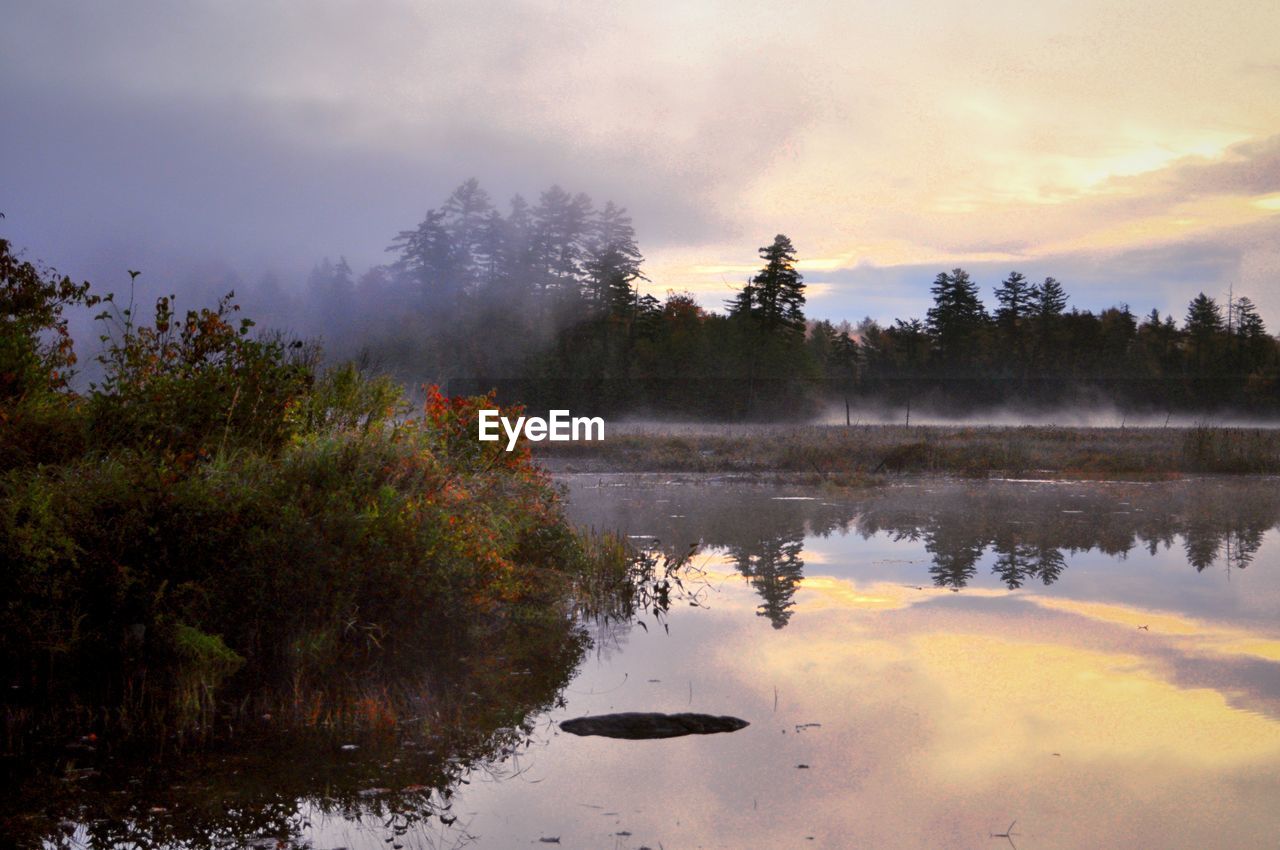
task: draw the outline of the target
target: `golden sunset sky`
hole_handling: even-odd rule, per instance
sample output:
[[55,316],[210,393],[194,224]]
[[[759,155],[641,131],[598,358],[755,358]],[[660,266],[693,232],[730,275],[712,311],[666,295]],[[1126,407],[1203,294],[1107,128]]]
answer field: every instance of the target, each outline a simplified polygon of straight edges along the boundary
[[789,234],[801,252],[814,314],[849,318],[924,315],[931,278],[941,269],[964,264],[988,291],[1009,270],[1062,279],[1077,306],[1098,308],[1122,301],[1179,315],[1197,290],[1222,297],[1230,286],[1254,298],[1275,331],[1280,317],[1280,2],[800,2],[492,3],[220,2],[87,4],[8,1],[0,41],[0,99],[6,116],[0,201],[13,241],[86,272],[139,250],[159,264],[218,252],[245,276],[345,254],[357,268],[385,260],[384,246],[463,179],[474,175],[502,202],[517,190],[530,196],[554,182],[630,208],[655,290],[690,289],[714,307],[755,268],[755,249],[780,231]]

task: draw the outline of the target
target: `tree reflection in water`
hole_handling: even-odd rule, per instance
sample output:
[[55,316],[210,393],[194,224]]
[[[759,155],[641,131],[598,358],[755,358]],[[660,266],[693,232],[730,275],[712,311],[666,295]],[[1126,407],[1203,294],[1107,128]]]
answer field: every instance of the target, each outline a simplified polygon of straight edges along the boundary
[[[249,745],[131,764],[116,762],[108,742],[89,747],[57,740],[41,775],[6,774],[7,809],[0,810],[0,832],[44,839],[49,847],[126,846],[244,847],[255,836],[276,847],[298,846],[326,821],[371,837],[362,844],[395,847],[407,833],[415,846],[456,846],[468,842],[466,813],[452,810],[452,795],[460,784],[505,765],[517,775],[546,742],[537,717],[563,703],[563,695],[589,644],[582,621],[557,616],[480,633],[420,689],[426,699],[389,700],[400,719],[395,728],[352,737],[322,728],[279,737],[267,730]],[[933,584],[958,590],[991,575],[1009,589],[1052,585],[1064,575],[1072,555],[1090,551],[1121,559],[1134,551],[1173,553],[1185,559],[1192,576],[1223,568],[1226,574],[1249,567],[1280,518],[1280,491],[1271,480],[1208,480],[1153,484],[1037,484],[1002,482],[928,482],[861,491],[832,491],[746,484],[657,483],[659,496],[629,476],[623,498],[592,498],[591,482],[569,483],[575,521],[668,541],[682,554],[694,540],[702,553],[721,553],[760,598],[758,613],[778,630],[792,621],[809,551],[824,550],[814,540],[841,534],[880,541],[867,552],[893,550],[885,542],[914,542],[927,556]],[[621,647],[633,618],[654,614],[655,595],[640,593],[591,623],[591,641],[602,656]],[[856,548],[844,550],[842,569],[871,568]],[[660,586],[667,573],[660,568],[647,577],[652,589]]]
[[362,728],[337,728],[326,724],[284,729],[265,715],[261,726],[207,747],[181,749],[166,741],[145,752],[116,747],[108,740],[57,742],[22,761],[5,759],[0,831],[18,845],[60,849],[172,847],[273,850],[309,846],[306,836],[330,820],[387,848],[401,846],[401,836],[413,834],[416,847],[458,847],[467,843],[466,818],[451,808],[454,791],[474,778],[501,779],[521,771],[521,759],[545,743],[532,719],[564,703],[563,693],[589,645],[585,628],[562,616],[548,616],[485,630],[464,642],[452,642],[462,653],[443,655],[436,668],[411,681],[387,679],[380,690],[369,690],[361,702],[375,702],[390,722]]
[[1029,580],[1039,580],[1046,586],[1053,584],[1060,576],[1066,565],[1064,556],[1061,550],[1044,546],[1035,546],[1012,542],[998,541],[993,545],[997,558],[992,571],[1011,589],[1017,589]]
[[763,600],[757,613],[769,619],[774,628],[780,629],[789,622],[794,604],[794,595],[803,575],[804,562],[801,557],[804,543],[804,533],[761,539],[749,545],[732,545],[728,547],[728,553],[740,573],[747,579]]
[[[879,534],[892,541],[921,541],[931,560],[929,574],[935,586],[960,590],[976,580],[986,558],[991,572],[1008,589],[1054,584],[1063,575],[1071,555],[1090,551],[1121,559],[1134,551],[1183,550],[1187,563],[1199,573],[1215,565],[1230,571],[1246,568],[1253,560],[1267,532],[1280,521],[1280,490],[1269,480],[1205,479],[1155,483],[1087,482],[1036,483],[989,481],[905,485],[810,498],[777,498],[778,488],[743,484],[704,486],[689,482],[687,501],[678,499],[680,488],[665,490],[660,516],[644,516],[644,498],[633,499],[626,519],[657,531],[656,537],[671,540],[701,539],[700,552],[722,552],[761,597],[758,613],[780,629],[792,619],[797,589],[805,573],[805,538],[855,534],[867,540]],[[607,524],[607,518],[590,516],[592,523]]]

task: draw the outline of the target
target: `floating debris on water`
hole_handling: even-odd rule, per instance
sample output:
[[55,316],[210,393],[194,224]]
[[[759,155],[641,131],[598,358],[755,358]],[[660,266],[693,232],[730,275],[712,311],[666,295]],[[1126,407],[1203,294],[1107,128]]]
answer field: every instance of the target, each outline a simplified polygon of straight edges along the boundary
[[635,740],[678,737],[697,734],[712,734],[736,731],[750,725],[747,721],[734,717],[691,713],[665,714],[653,712],[630,712],[573,718],[559,723],[563,731],[582,736],[597,736]]

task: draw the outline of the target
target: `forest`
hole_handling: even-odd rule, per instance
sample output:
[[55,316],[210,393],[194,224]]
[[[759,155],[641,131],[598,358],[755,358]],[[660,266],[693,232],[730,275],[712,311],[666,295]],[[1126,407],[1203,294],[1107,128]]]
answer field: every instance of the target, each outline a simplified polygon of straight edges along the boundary
[[653,296],[632,222],[623,208],[552,186],[532,205],[517,194],[504,214],[475,179],[467,180],[416,226],[389,239],[390,261],[357,274],[344,259],[316,264],[304,287],[291,288],[269,275],[250,287],[228,278],[266,323],[323,339],[332,354],[372,363],[412,385],[430,381],[460,392],[488,392],[537,410],[555,406],[613,415],[628,414],[738,421],[804,418],[842,403],[930,409],[958,415],[996,406],[1030,410],[1104,402],[1124,411],[1160,414],[1219,411],[1266,414],[1280,409],[1280,349],[1250,298],[1233,293],[1222,303],[1202,292],[1189,292],[1185,315],[1139,314],[1125,302],[1097,312],[1072,306],[1067,285],[1051,277],[1036,282],[1015,271],[985,292],[962,267],[939,272],[929,288],[934,301],[923,317],[900,318],[891,323],[814,320],[805,314],[805,286],[796,246],[782,233],[758,250],[760,268],[725,304],[701,304],[688,292],[668,291],[664,300]]

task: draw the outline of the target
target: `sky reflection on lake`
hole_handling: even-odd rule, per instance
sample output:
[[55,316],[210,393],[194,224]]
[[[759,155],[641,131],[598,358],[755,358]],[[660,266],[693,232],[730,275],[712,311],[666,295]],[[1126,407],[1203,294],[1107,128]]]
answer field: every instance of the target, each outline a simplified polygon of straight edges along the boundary
[[572,738],[546,723],[543,747],[527,753],[521,779],[467,789],[460,801],[480,846],[513,846],[557,836],[565,847],[999,847],[1012,820],[1016,847],[1267,847],[1280,829],[1280,639],[1276,524],[1280,509],[1275,481],[1211,481],[1144,484],[933,483],[846,495],[787,487],[586,476],[568,480],[574,514],[585,523],[655,537],[678,548],[696,539],[709,593],[706,609],[677,608],[665,629],[611,625],[567,693],[567,707],[550,719],[628,709],[737,714],[753,725],[730,735],[646,742]]
[[[174,780],[162,771],[138,786],[127,771],[50,815],[69,832],[47,847],[92,846],[88,825],[110,823],[165,846],[410,850],[457,847],[663,848],[1219,848],[1276,847],[1280,817],[1280,485],[1273,479],[1203,479],[1156,483],[1116,483],[908,480],[859,491],[690,477],[582,475],[562,477],[575,522],[624,533],[640,544],[695,554],[684,585],[697,594],[644,619],[586,623],[594,643],[579,664],[576,644],[555,660],[544,650],[494,651],[458,719],[477,743],[451,750],[432,723],[406,725],[403,736],[305,752],[252,752],[194,762]],[[732,733],[657,740],[623,740],[563,734],[556,724],[569,717],[627,711],[733,714],[751,724]]]

